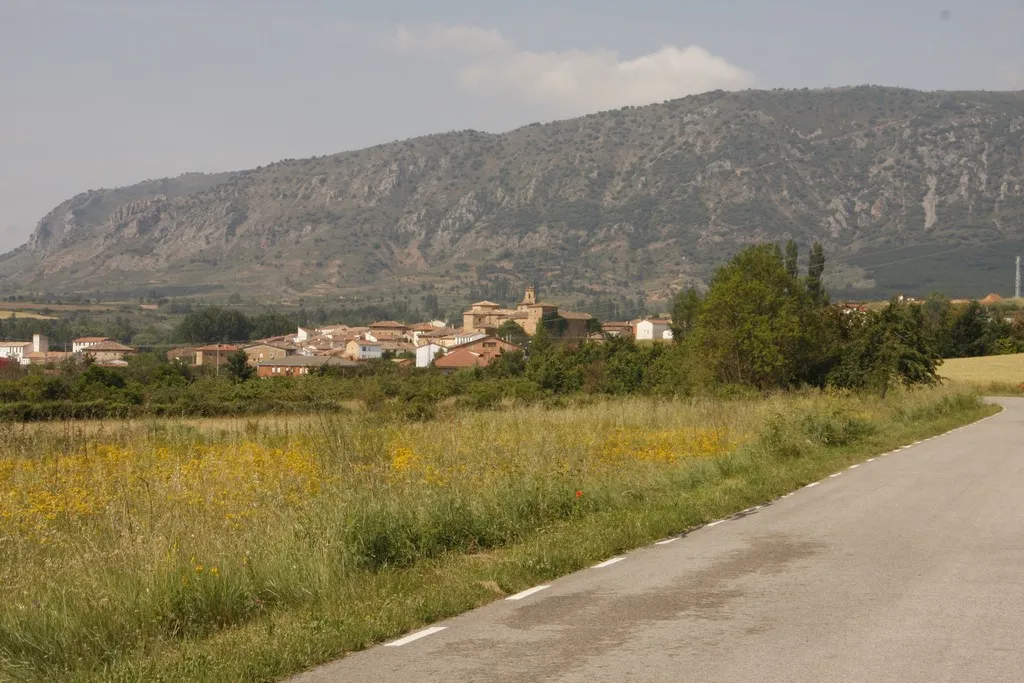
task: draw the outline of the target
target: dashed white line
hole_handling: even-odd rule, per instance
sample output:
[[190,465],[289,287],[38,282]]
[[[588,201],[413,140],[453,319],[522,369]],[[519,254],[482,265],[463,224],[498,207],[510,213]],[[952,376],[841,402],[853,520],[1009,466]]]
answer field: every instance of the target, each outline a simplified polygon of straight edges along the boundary
[[804,488],[810,488],[818,485],[821,482],[814,482],[805,486]]
[[593,566],[592,568],[597,569],[604,568],[610,566],[619,562],[625,559],[625,557],[616,557],[605,561]]
[[726,520],[718,520],[707,524],[706,527],[708,528],[716,526],[724,522]]
[[839,472],[838,472],[828,476],[830,477],[828,478],[835,478],[841,475],[843,473]]
[[658,546],[667,545],[679,540],[679,537],[674,537],[672,538],[671,538],[656,542],[655,545],[660,545]]
[[852,470],[857,468],[861,465],[857,464],[852,464],[848,469]]
[[873,462],[878,458],[871,458],[866,461],[866,462],[871,463],[869,462]]
[[405,637],[385,644],[385,647],[400,647],[420,639],[437,633],[446,629],[446,627],[436,626],[438,627],[430,627],[411,634]]
[[537,593],[550,587],[550,585],[541,585],[526,590],[506,598],[509,601],[518,601]]

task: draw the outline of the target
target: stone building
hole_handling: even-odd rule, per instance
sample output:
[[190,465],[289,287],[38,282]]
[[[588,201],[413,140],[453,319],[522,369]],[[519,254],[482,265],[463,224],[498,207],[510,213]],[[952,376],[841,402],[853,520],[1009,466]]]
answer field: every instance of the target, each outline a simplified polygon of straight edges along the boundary
[[535,334],[540,325],[548,323],[554,327],[558,317],[566,322],[557,324],[562,327],[560,336],[566,339],[583,339],[588,336],[587,322],[590,318],[590,314],[560,311],[558,305],[537,302],[535,288],[529,286],[526,290],[523,300],[513,309],[502,308],[499,304],[488,301],[476,302],[463,315],[463,330],[467,333],[492,334],[505,322],[510,320],[518,324],[531,336]]

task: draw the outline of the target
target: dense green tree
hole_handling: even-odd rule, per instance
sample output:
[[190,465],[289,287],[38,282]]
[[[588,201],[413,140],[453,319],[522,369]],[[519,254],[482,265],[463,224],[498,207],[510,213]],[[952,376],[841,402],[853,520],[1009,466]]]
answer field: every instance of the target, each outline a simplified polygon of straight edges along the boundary
[[787,273],[794,279],[799,277],[798,263],[799,257],[799,249],[797,243],[793,240],[788,240],[785,249],[785,264]]
[[672,325],[673,339],[680,344],[690,333],[696,325],[702,304],[701,297],[695,289],[688,288],[678,292],[674,298],[672,310]]
[[176,328],[176,337],[182,341],[190,343],[205,343],[249,340],[252,324],[248,317],[241,312],[214,307],[209,307],[187,315]]
[[506,320],[497,329],[495,333],[498,337],[517,345],[524,346],[531,338],[520,325],[513,320]]
[[281,335],[293,332],[296,328],[295,323],[287,316],[278,312],[266,311],[251,317],[250,338],[257,339],[262,339]]
[[547,326],[539,324],[535,333],[530,340],[528,351],[530,358],[539,358],[553,350],[554,344],[551,338],[551,335]]
[[255,369],[250,365],[248,356],[244,350],[240,349],[232,353],[228,358],[227,370],[230,376],[237,382],[243,382],[255,377]]
[[501,378],[520,377],[526,372],[526,362],[524,353],[521,351],[507,351],[500,355],[485,368],[484,374],[490,377]]
[[812,247],[809,258],[807,282],[807,289],[813,301],[817,303],[826,303],[826,299],[823,284],[822,277],[825,267],[826,258],[821,243],[815,242]]
[[988,331],[989,323],[989,314],[978,301],[972,301],[961,309],[953,318],[949,328],[946,347],[939,350],[944,357],[955,358],[985,356],[989,339]]
[[763,389],[793,385],[798,381],[806,354],[805,321],[808,309],[807,297],[799,282],[787,273],[779,248],[774,245],[760,245],[743,250],[715,274],[700,312],[694,335],[695,346],[721,382],[751,385]]
[[936,369],[940,360],[924,331],[919,318],[905,305],[894,299],[883,311],[870,313],[865,325],[845,348],[841,362],[829,376],[829,385],[846,388],[877,391],[883,396],[896,385],[934,384],[938,381]]

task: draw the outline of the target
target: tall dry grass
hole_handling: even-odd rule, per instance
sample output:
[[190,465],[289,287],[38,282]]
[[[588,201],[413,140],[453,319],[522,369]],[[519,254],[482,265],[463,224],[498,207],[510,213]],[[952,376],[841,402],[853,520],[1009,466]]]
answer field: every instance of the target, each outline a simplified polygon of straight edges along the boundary
[[[221,647],[199,679],[262,678],[384,636],[418,619],[436,618],[482,598],[432,590],[444,581],[421,573],[428,564],[502,548],[534,548],[516,555],[515,566],[487,574],[501,590],[516,590],[518,581],[568,571],[589,554],[695,522],[681,494],[729,482],[713,504],[738,507],[778,492],[786,477],[817,462],[814,454],[902,436],[940,420],[961,419],[979,408],[975,396],[939,389],[874,399],[812,393],[759,400],[620,400],[561,410],[532,407],[499,412],[459,413],[442,421],[419,423],[388,422],[361,415],[188,424],[170,420],[82,428],[71,424],[10,429],[0,434],[0,676],[30,680],[139,678],[154,655],[192,646],[287,615],[293,638],[268,636],[256,658],[266,666],[238,669],[239,652]],[[582,529],[575,554],[559,556],[537,531]],[[618,517],[639,510],[649,518],[631,534],[615,536]],[[336,634],[313,653],[301,647],[318,628]],[[412,608],[378,604],[389,593],[410,597]]]

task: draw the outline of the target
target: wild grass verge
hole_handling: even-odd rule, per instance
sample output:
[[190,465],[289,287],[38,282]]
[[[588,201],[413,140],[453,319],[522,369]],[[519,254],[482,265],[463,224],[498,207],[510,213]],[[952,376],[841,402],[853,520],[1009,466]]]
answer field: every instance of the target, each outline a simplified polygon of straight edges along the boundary
[[610,400],[563,410],[524,408],[503,412],[459,413],[445,422],[411,423],[376,422],[369,416],[334,416],[300,423],[247,421],[230,430],[203,431],[172,421],[120,424],[109,431],[13,431],[0,437],[0,674],[13,680],[132,681],[139,680],[270,681],[580,568],[614,554],[776,497],[854,461],[990,413],[972,393],[933,388],[878,399],[807,392],[761,400]]

